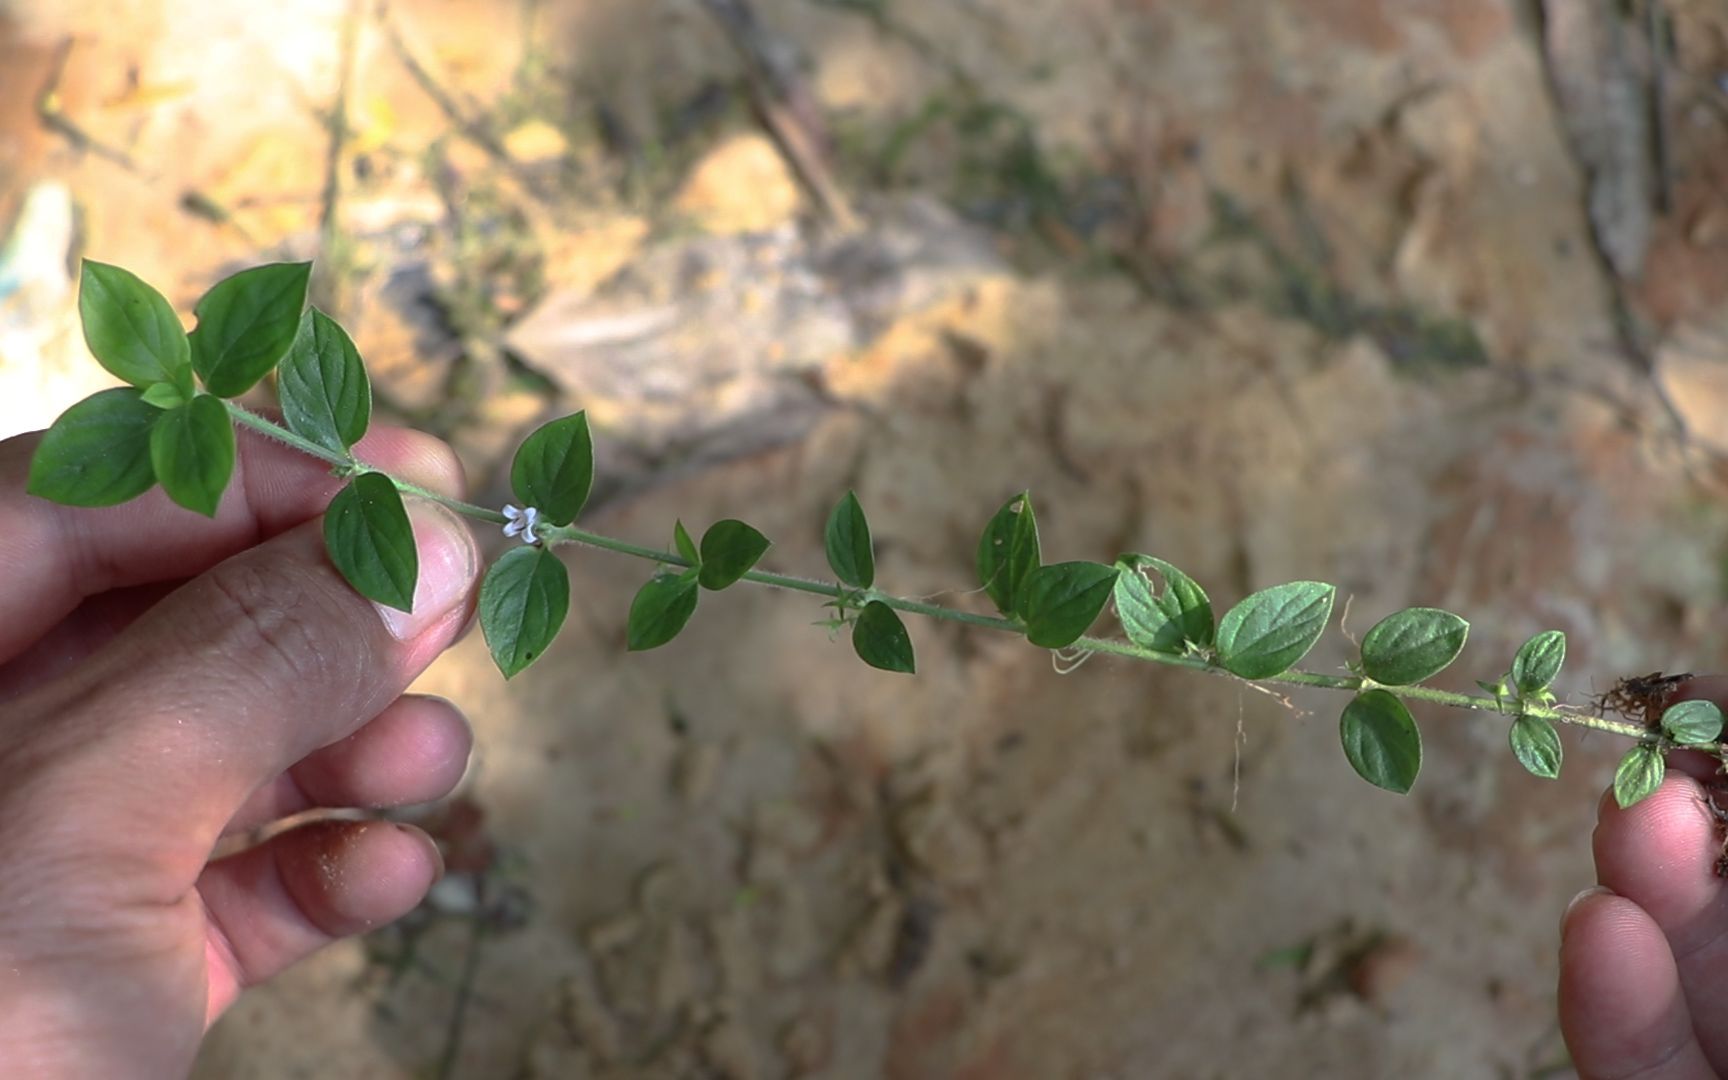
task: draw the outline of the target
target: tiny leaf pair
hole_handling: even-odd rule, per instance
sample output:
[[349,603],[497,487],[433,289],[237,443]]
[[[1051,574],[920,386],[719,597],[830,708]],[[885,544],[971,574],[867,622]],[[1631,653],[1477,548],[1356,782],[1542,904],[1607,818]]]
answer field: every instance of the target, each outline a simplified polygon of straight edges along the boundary
[[[510,551],[491,566],[482,583],[479,602],[481,628],[496,665],[508,680],[541,656],[561,628],[569,609],[569,572],[555,554],[536,542],[540,539],[531,528],[521,534],[530,545]],[[540,521],[558,527],[570,525],[585,507],[593,483],[593,454],[591,437],[585,413],[580,412],[548,423],[531,433],[515,454],[511,471],[511,487],[518,500],[538,511]]]
[[[855,492],[849,490],[838,502],[829,515],[824,532],[825,553],[830,566],[841,583],[857,590],[868,590],[873,586],[875,571],[872,535],[867,519]],[[910,636],[897,612],[880,600],[871,599],[865,602],[852,624],[852,643],[856,655],[868,665],[886,671],[911,674],[915,672],[915,658]],[[843,599],[839,603],[843,611],[847,602]]]
[[680,556],[691,565],[679,572],[659,572],[640,589],[634,598],[627,622],[627,648],[633,652],[657,648],[673,640],[693,616],[699,600],[699,588],[721,591],[742,578],[770,547],[770,542],[756,529],[741,521],[727,518],[709,527],[698,547],[680,520],[674,524],[674,542]]
[[[1623,757],[1617,769],[1614,784],[1615,801],[1622,808],[1630,807],[1655,792],[1660,786],[1665,774],[1665,756],[1661,744],[1643,741]],[[1710,701],[1689,700],[1670,707],[1662,716],[1661,729],[1667,737],[1682,745],[1706,745],[1717,739],[1722,733],[1724,718],[1721,709]]]
[[1041,548],[1036,517],[1029,491],[1010,498],[991,518],[980,536],[975,555],[976,572],[986,593],[1005,617],[1023,622],[1028,642],[1043,648],[1064,649],[1081,637],[1101,613],[1119,576],[1118,568],[1080,561],[1041,566]]

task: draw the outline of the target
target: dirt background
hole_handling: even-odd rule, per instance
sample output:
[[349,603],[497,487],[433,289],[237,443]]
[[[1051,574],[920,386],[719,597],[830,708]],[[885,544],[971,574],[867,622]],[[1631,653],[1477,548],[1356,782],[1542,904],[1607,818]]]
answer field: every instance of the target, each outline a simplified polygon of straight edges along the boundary
[[[1502,0],[757,0],[766,69],[797,74],[790,95],[763,94],[705,4],[672,0],[313,0],[274,8],[229,0],[0,3],[0,435],[36,427],[103,382],[77,334],[72,269],[81,254],[133,268],[187,312],[213,279],[257,260],[318,257],[315,299],[350,325],[377,379],[383,412],[451,438],[487,502],[520,434],[547,416],[587,407],[603,459],[593,529],[661,545],[673,525],[744,515],[774,539],[774,568],[821,575],[820,523],[837,493],[853,485],[872,514],[883,587],[970,607],[976,531],[1011,492],[1034,490],[1051,559],[1151,551],[1190,571],[1219,604],[1296,577],[1338,582],[1354,634],[1406,603],[1450,606],[1474,622],[1470,647],[1442,686],[1496,676],[1525,635],[1552,626],[1569,634],[1564,696],[1580,702],[1626,673],[1722,669],[1728,508],[1728,12],[1714,0],[1670,0],[1659,11]],[[451,873],[415,917],[327,953],[242,1001],[209,1038],[198,1077],[732,1077],[1053,1078],[1570,1075],[1554,1019],[1556,921],[1585,884],[1595,802],[1621,747],[1568,732],[1563,779],[1535,781],[1507,754],[1503,722],[1424,711],[1424,776],[1407,799],[1359,783],[1337,749],[1337,699],[1304,692],[1285,702],[1218,680],[1098,657],[1068,675],[1023,642],[914,624],[921,674],[909,680],[863,669],[806,598],[748,589],[708,597],[685,636],[651,655],[623,653],[624,616],[644,565],[572,552],[573,617],[552,654],[506,687],[473,636],[422,680],[473,717],[476,761],[457,801],[415,813],[445,841]],[[763,132],[807,132],[825,168],[799,176]],[[1334,631],[1309,666],[1342,666],[1350,646]]]

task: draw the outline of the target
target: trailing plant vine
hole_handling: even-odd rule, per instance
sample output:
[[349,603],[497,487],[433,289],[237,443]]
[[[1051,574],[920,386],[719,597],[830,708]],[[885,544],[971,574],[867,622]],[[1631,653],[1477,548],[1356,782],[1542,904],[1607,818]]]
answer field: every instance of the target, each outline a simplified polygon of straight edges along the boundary
[[[99,392],[69,408],[43,436],[30,466],[28,492],[64,504],[94,508],[126,502],[159,484],[177,505],[213,517],[234,470],[237,424],[327,462],[347,483],[329,504],[322,526],[331,563],[360,595],[404,611],[412,605],[419,565],[403,497],[427,499],[503,529],[518,544],[491,565],[480,587],[479,618],[492,658],[507,679],[543,656],[569,612],[569,577],[552,548],[573,543],[647,560],[656,567],[631,604],[626,635],[629,650],[655,649],[673,640],[695,614],[701,594],[748,582],[821,596],[863,662],[886,672],[914,673],[916,659],[902,613],[1020,635],[1036,648],[1120,656],[1259,683],[1331,689],[1351,695],[1340,715],[1341,748],[1354,771],[1379,788],[1403,794],[1416,782],[1422,759],[1422,739],[1408,702],[1421,701],[1487,714],[1506,724],[1512,754],[1534,776],[1556,778],[1563,760],[1557,725],[1583,726],[1636,740],[1615,773],[1615,799],[1629,807],[1660,786],[1668,751],[1688,746],[1722,757],[1723,712],[1709,701],[1687,701],[1617,718],[1558,703],[1551,689],[1565,661],[1566,638],[1558,629],[1538,633],[1517,650],[1506,671],[1472,695],[1423,685],[1449,667],[1465,648],[1470,624],[1449,611],[1419,606],[1392,613],[1369,630],[1344,675],[1298,669],[1331,622],[1335,587],[1302,580],[1255,591],[1217,616],[1205,589],[1177,567],[1150,554],[1125,553],[1112,562],[1044,562],[1033,500],[1025,491],[1009,499],[985,524],[975,556],[978,581],[999,614],[985,615],[892,595],[877,588],[871,525],[855,493],[841,495],[827,521],[823,541],[833,581],[799,578],[756,569],[771,541],[739,519],[715,522],[697,541],[680,520],[673,523],[671,551],[640,546],[576,527],[593,485],[592,437],[583,413],[549,422],[521,443],[509,474],[515,503],[496,510],[453,499],[370,467],[353,454],[370,423],[371,393],[362,358],[341,326],[306,303],[311,264],[267,264],[218,282],[196,305],[197,326],[188,335],[165,297],[120,267],[86,261],[81,273],[80,314],[91,354],[126,386]],[[236,400],[274,372],[283,423],[252,412]],[[1107,608],[1113,609],[1123,637],[1089,635]]]

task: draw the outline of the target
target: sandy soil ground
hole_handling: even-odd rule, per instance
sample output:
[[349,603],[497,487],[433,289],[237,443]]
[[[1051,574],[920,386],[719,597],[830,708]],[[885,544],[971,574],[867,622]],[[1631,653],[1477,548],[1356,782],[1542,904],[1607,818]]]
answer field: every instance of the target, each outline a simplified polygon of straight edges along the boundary
[[[1728,401],[1728,195],[1728,22],[1712,4],[1674,2],[1666,213],[1592,221],[1592,194],[1623,175],[1592,170],[1549,77],[1560,53],[1534,12],[1509,0],[766,2],[762,21],[795,47],[865,239],[841,248],[742,102],[737,57],[697,5],[626,0],[412,0],[356,19],[336,0],[274,11],[224,0],[141,0],[124,6],[14,3],[0,29],[0,216],[30,241],[19,286],[0,301],[0,434],[39,425],[100,382],[72,323],[69,254],[130,265],[186,310],[212,279],[245,261],[318,255],[320,300],[348,319],[394,413],[452,438],[488,498],[518,434],[550,413],[586,406],[596,419],[604,497],[589,524],[636,542],[664,543],[673,524],[744,515],[772,538],[775,569],[820,575],[822,516],[847,485],[870,507],[885,587],[981,610],[970,563],[980,525],[1015,490],[1033,489],[1051,558],[1155,552],[1203,581],[1218,604],[1299,577],[1339,583],[1353,634],[1407,603],[1447,605],[1473,621],[1470,649],[1442,686],[1495,676],[1530,632],[1560,627],[1571,642],[1561,690],[1578,702],[1631,672],[1720,668],[1728,529],[1720,458]],[[459,800],[421,815],[449,846],[451,876],[409,923],[331,951],[241,1002],[210,1038],[199,1077],[854,1077],[1567,1076],[1553,1013],[1556,921],[1568,897],[1587,884],[1594,804],[1622,747],[1568,733],[1563,779],[1539,782],[1518,769],[1499,721],[1426,712],[1423,779],[1402,800],[1358,782],[1336,748],[1337,701],[1315,693],[1279,700],[1224,681],[1097,657],[1067,675],[1022,642],[914,624],[921,674],[909,680],[863,669],[807,599],[760,590],[715,595],[672,647],[625,656],[623,618],[644,566],[587,552],[568,556],[577,604],[554,654],[506,687],[470,639],[423,679],[473,717],[479,748]],[[1604,228],[1642,238],[1636,275],[1598,254]],[[1350,646],[1336,628],[1311,661],[1342,666]]]

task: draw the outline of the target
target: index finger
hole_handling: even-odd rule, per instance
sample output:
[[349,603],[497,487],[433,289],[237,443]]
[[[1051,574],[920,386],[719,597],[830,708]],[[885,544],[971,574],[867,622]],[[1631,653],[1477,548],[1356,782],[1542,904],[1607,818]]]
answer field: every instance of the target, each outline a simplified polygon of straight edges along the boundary
[[[0,568],[4,568],[6,588],[0,590],[0,663],[10,658],[75,609],[84,599],[113,589],[193,577],[226,558],[320,514],[343,483],[325,463],[243,428],[238,433],[235,472],[215,518],[206,520],[172,503],[158,487],[130,502],[107,508],[71,508],[25,494],[29,462],[42,433],[31,433],[0,442]],[[354,449],[359,458],[378,468],[455,497],[462,493],[462,469],[452,450],[439,439],[407,429],[378,425]]]

